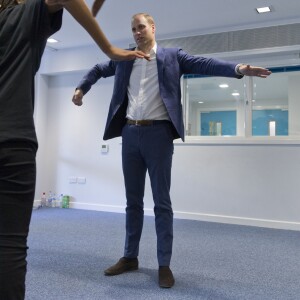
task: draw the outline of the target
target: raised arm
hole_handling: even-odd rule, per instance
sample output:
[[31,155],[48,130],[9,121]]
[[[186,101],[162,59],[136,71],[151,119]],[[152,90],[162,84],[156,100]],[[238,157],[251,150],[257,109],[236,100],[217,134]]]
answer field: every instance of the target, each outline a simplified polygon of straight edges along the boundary
[[50,12],[54,12],[63,7],[67,9],[72,16],[76,19],[78,23],[84,27],[100,48],[107,56],[113,60],[132,60],[136,58],[140,58],[149,57],[140,51],[131,51],[118,48],[112,45],[108,40],[90,11],[84,0],[45,0],[45,2],[48,6]]

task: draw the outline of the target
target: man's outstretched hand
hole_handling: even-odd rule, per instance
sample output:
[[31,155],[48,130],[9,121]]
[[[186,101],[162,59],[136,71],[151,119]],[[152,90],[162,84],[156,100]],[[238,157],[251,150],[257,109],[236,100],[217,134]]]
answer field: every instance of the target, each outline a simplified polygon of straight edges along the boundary
[[241,64],[241,66],[239,68],[239,72],[244,75],[249,76],[254,76],[263,78],[267,78],[271,73],[271,71],[267,69],[259,67],[253,66],[246,64]]

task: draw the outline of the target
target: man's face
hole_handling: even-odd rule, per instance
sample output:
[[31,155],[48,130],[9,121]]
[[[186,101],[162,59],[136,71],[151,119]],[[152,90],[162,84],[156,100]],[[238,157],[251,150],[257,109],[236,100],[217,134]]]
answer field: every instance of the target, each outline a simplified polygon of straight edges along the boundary
[[155,39],[155,25],[153,24],[149,24],[147,20],[144,16],[140,15],[138,15],[133,19],[132,24],[132,31],[134,39],[137,45],[141,48],[143,48],[143,45],[147,45],[152,44],[152,43]]

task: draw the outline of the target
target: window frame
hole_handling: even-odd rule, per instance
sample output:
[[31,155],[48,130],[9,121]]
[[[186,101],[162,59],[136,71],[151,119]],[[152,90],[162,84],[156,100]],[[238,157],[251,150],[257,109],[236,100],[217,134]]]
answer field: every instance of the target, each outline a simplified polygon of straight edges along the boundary
[[[245,89],[245,96],[244,101],[245,113],[244,136],[192,136],[188,135],[189,111],[189,100],[186,99],[187,87],[186,80],[192,78],[206,78],[209,76],[187,74],[183,76],[181,81],[182,95],[183,114],[185,130],[185,144],[189,145],[198,144],[218,144],[222,145],[226,144],[230,145],[239,144],[237,145],[250,144],[291,144],[300,145],[300,136],[252,136],[252,110],[253,88],[253,77],[245,76],[243,80],[246,86]],[[273,67],[267,68],[273,73],[283,73],[287,72],[300,71],[300,65],[294,65],[292,66],[287,66]],[[178,139],[174,142],[179,144],[183,142]]]

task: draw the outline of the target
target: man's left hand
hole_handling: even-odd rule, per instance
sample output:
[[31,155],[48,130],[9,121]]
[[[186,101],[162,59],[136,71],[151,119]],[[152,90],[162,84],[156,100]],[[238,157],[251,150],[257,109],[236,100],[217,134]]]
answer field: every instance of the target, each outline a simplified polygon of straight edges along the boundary
[[239,66],[238,71],[242,74],[248,76],[254,76],[264,78],[268,77],[272,72],[269,70],[264,68],[252,66],[250,65],[243,64]]

